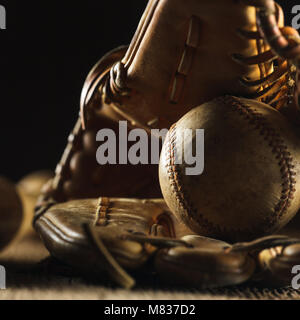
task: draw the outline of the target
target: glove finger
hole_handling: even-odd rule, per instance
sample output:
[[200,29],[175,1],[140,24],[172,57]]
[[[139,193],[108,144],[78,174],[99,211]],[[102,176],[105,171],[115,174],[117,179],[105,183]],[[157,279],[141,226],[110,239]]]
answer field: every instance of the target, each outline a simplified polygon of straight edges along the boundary
[[249,279],[253,274],[255,267],[255,263],[247,254],[241,253],[228,253],[224,248],[229,247],[228,243],[195,235],[181,238],[194,246],[192,248],[180,247],[160,250],[156,256],[155,263],[156,269],[161,277],[170,283],[180,285],[187,285],[195,287],[216,287],[234,285],[241,283]]
[[261,270],[261,272],[258,276],[257,279],[271,285],[282,285],[286,286],[291,285],[294,274],[292,273],[293,269],[296,265],[300,265],[300,243],[290,245],[284,248],[282,247],[278,247],[264,250],[258,254],[258,259]]

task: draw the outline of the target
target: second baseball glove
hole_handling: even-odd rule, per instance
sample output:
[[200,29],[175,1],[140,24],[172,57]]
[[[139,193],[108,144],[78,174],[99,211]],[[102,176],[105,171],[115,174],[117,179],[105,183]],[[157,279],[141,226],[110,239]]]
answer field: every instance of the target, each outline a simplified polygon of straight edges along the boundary
[[134,278],[128,274],[140,273],[144,270],[157,271],[163,281],[173,284],[179,284],[192,285],[196,287],[212,287],[238,284],[249,279],[254,272],[255,266],[254,260],[246,253],[228,253],[224,250],[231,247],[227,243],[220,241],[203,237],[196,235],[184,225],[178,222],[162,199],[150,199],[146,200],[111,198],[101,198],[86,200],[76,200],[52,206],[40,219],[36,227],[52,255],[58,259],[78,270],[84,275],[100,280],[110,279],[123,286],[129,288],[135,284]]

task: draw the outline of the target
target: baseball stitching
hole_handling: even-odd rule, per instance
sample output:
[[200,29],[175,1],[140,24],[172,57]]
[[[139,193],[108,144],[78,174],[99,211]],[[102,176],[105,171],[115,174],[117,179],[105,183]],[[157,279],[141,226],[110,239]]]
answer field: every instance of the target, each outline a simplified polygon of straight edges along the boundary
[[[232,107],[236,111],[252,126],[259,130],[260,135],[267,141],[280,167],[280,171],[282,180],[282,187],[281,196],[278,202],[275,206],[272,213],[261,228],[272,228],[278,219],[282,217],[290,205],[296,191],[295,186],[296,182],[295,177],[296,173],[294,171],[293,159],[283,139],[277,131],[271,126],[263,115],[256,110],[243,104],[236,98],[229,96],[225,96],[214,100]],[[167,160],[168,176],[175,194],[176,199],[178,203],[184,211],[186,219],[192,220],[196,220],[200,225],[209,230],[213,230],[220,234],[220,233],[237,231],[246,235],[251,234],[255,230],[247,229],[231,229],[217,225],[211,222],[198,212],[197,208],[194,206],[182,184],[181,169],[175,162],[176,156],[176,124],[170,128],[167,140],[167,146],[166,150]]]

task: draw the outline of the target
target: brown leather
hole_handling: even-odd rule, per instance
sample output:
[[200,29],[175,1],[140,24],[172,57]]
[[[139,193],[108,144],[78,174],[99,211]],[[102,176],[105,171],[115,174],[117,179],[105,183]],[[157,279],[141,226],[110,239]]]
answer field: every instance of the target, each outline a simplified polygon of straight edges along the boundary
[[286,37],[286,35],[282,33],[277,24],[276,17],[276,4],[274,0],[243,0],[244,4],[255,6],[257,9],[259,24],[260,28],[264,35],[264,36],[276,54],[285,59],[289,59],[298,67],[300,67],[300,44],[298,32],[295,29],[292,35],[297,37]]
[[[83,225],[88,224],[93,230],[96,238],[101,241],[118,264],[128,272],[140,269],[145,265],[156,271],[164,283],[192,285],[197,287],[234,285],[248,280],[253,274],[255,267],[254,260],[244,253],[226,253],[225,249],[230,247],[227,243],[202,237],[196,235],[184,225],[179,223],[170,211],[162,199],[150,199],[146,200],[111,198],[102,198],[97,199],[77,200],[55,205],[40,218],[36,226],[49,251],[58,259],[79,270],[84,274],[102,280],[108,277],[112,280],[117,280],[111,273],[113,268],[112,264],[107,264],[101,246],[97,247],[89,237]],[[155,268],[151,266],[153,255],[155,259]],[[133,280],[130,286],[134,284]]]
[[[107,197],[156,198],[161,197],[156,166],[133,166],[127,165],[99,166],[95,160],[96,147],[95,136],[97,131],[103,128],[117,129],[117,121],[129,120],[131,127],[145,128],[148,132],[152,128],[167,128],[193,107],[223,94],[232,94],[247,97],[266,102],[279,109],[290,104],[290,96],[295,93],[295,86],[292,82],[295,72],[285,60],[280,59],[273,53],[259,31],[256,9],[235,0],[200,1],[196,0],[150,0],[129,48],[123,47],[115,49],[102,58],[90,73],[84,85],[81,101],[81,116],[68,140],[68,144],[61,160],[57,167],[54,179],[46,185],[38,202],[34,224],[52,255],[89,275],[104,278],[112,272],[121,284],[130,287],[132,283],[118,266],[130,269],[139,268],[152,257],[153,252],[160,252],[156,264],[162,275],[167,272],[166,263],[171,255],[174,260],[174,276],[180,281],[186,282],[191,269],[195,268],[193,275],[197,280],[197,285],[210,285],[200,270],[217,285],[236,283],[246,280],[252,272],[251,259],[242,254],[219,259],[220,247],[217,243],[215,253],[207,253],[196,236],[195,241],[199,247],[187,252],[181,249],[168,250],[170,246],[182,246],[189,250],[180,238],[194,233],[177,221],[170,213],[158,222],[151,201],[134,200],[129,207],[124,204],[130,200],[109,200],[111,213],[117,208],[122,214],[105,226],[94,226],[99,217],[108,212],[97,210],[97,200],[85,200],[89,198]],[[119,234],[124,232],[127,237],[133,235],[128,229],[129,224],[132,231],[148,235],[146,240],[141,234],[128,244],[128,238],[120,239]],[[176,268],[186,256],[195,263],[185,270]],[[223,267],[231,276],[218,277],[210,272]],[[279,27],[283,27],[283,14],[278,6],[275,17]],[[148,230],[154,224],[164,238],[158,239]],[[298,117],[296,108],[294,104],[286,113],[293,119]],[[203,261],[209,256],[211,268],[204,268]],[[164,211],[167,207],[161,203],[158,207]],[[274,64],[280,66],[275,71]]]
[[222,241],[195,235],[186,235],[180,239],[192,245],[190,248],[181,246],[163,249],[158,252],[155,258],[155,267],[163,281],[168,281],[169,283],[195,287],[208,287],[210,288],[236,284],[248,281],[257,282],[261,285],[277,287],[282,286],[290,286],[295,275],[291,271],[295,266],[300,264],[300,216],[297,216],[292,222],[282,230],[280,235],[274,235],[256,239],[252,242],[238,243],[231,245]]
[[292,274],[292,270],[294,266],[299,265],[300,261],[300,241],[298,244],[294,244],[290,245],[285,248],[280,246],[267,249],[260,252],[258,256],[260,271],[255,278],[260,281],[263,279],[264,283],[275,286],[291,285],[292,279],[295,275]]
[[[300,208],[300,151],[300,130],[289,123],[279,112],[268,106],[254,100],[225,96],[202,105],[189,112],[171,128],[164,143],[161,155],[159,176],[162,190],[165,199],[172,212],[195,232],[201,235],[233,242],[250,240],[276,232],[289,222]],[[204,172],[200,175],[186,175],[186,168],[194,166],[185,163],[184,147],[186,142],[184,134],[185,129],[192,129],[194,133],[198,129],[205,129]],[[193,134],[193,140],[187,143],[192,146],[195,155],[196,142]],[[176,159],[183,159],[182,164],[176,163]]]
[[296,101],[297,99],[299,106],[300,104],[300,71],[298,68],[297,79],[297,86]]
[[225,248],[231,247],[227,243],[213,239],[203,237],[196,235],[189,235],[180,239],[194,246],[191,248],[177,247],[169,249],[164,249],[159,252],[156,257],[155,266],[162,280],[173,284],[204,288],[207,287],[212,288],[238,284],[247,281],[253,275],[255,268],[254,260],[246,253],[227,253]]
[[[191,0],[182,8],[182,1],[158,0],[150,0],[136,33],[128,49],[124,47],[117,48],[102,58],[89,74],[83,88],[81,102],[81,128],[79,120],[69,138],[68,145],[61,161],[57,167],[55,179],[45,192],[44,203],[51,199],[58,202],[79,198],[103,196],[140,197],[161,197],[155,166],[108,166],[99,168],[92,153],[96,150],[95,135],[98,130],[105,127],[117,130],[116,121],[130,119],[132,127],[158,128],[171,125],[190,109],[204,101],[222,94],[250,95],[269,87],[270,91],[256,98],[281,106],[294,88],[287,89],[286,84],[292,75],[288,70],[288,64],[283,65],[279,73],[272,74],[273,64],[266,59],[262,59],[264,52],[268,52],[268,47],[257,33],[256,9],[231,0],[231,5],[226,1],[220,0],[216,3],[202,2]],[[190,68],[186,78],[186,91],[176,103],[167,98],[171,84],[176,87],[174,78],[182,76],[176,71],[180,60]],[[281,9],[277,6],[277,18],[279,26],[283,26],[283,17]],[[253,56],[250,66],[244,59]],[[293,107],[294,112],[287,112],[295,120],[295,111]],[[219,28],[219,24],[227,25],[231,28]],[[252,80],[261,80],[259,86]],[[115,179],[123,182],[115,185]],[[213,11],[214,18],[210,19]],[[218,18],[219,23],[214,22]]]
[[280,235],[286,236],[288,241],[295,239],[295,243],[280,245],[273,245],[263,250],[258,251],[257,255],[258,267],[258,272],[254,278],[257,280],[273,286],[281,286],[285,285],[290,286],[292,282],[292,278],[296,275],[292,273],[293,267],[300,264],[300,216],[299,212],[295,217],[285,228],[280,231]]
[[[68,138],[68,143],[60,161],[57,165],[54,178],[44,189],[37,205],[37,213],[39,214],[39,207],[43,210],[43,206],[50,202],[63,202],[72,199],[94,198],[99,196],[122,197],[151,198],[161,197],[161,193],[157,175],[158,169],[158,165],[99,165],[96,160],[96,151],[100,144],[96,142],[96,134],[101,129],[110,129],[116,132],[117,138],[119,128],[118,121],[122,119],[110,109],[94,104],[98,101],[95,95],[95,89],[102,85],[101,80],[97,78],[99,70],[108,70],[112,66],[116,59],[120,58],[125,51],[124,46],[110,52],[100,60],[87,77],[82,94],[82,104],[87,100],[92,104],[93,108],[89,112],[89,125],[86,129],[82,123],[82,118],[78,119],[73,130]],[[128,124],[128,130],[132,129]],[[130,142],[127,147],[130,148]]]
[[44,190],[44,194],[38,206],[41,206],[51,199],[57,202],[62,202],[71,199],[79,199],[93,197],[100,195],[106,196],[133,197],[140,197],[144,198],[161,196],[157,173],[158,168],[157,165],[111,165],[109,164],[100,166],[97,162],[96,157],[96,153],[98,146],[96,139],[97,132],[102,128],[108,128],[114,130],[118,137],[118,123],[106,118],[97,117],[97,122],[90,126],[88,130],[82,130],[80,119],[77,123],[73,132],[69,138],[69,143],[62,158],[62,161],[57,165],[55,177]]
[[[135,35],[125,56],[116,63],[109,73],[105,73],[106,83],[100,90],[102,98],[98,101],[98,105],[109,105],[114,111],[130,121],[135,125],[145,128],[168,128],[189,110],[220,95],[229,94],[253,98],[272,104],[276,107],[281,107],[290,103],[286,96],[288,90],[290,94],[295,91],[295,86],[288,88],[284,85],[295,74],[295,70],[291,70],[282,60],[275,62],[281,66],[281,71],[273,73],[274,69],[272,61],[276,60],[276,56],[270,49],[258,31],[255,8],[233,0],[227,1],[219,0],[214,2],[189,0],[182,7],[182,1],[158,0],[150,0]],[[277,4],[276,9],[277,24],[283,28],[283,16],[281,8]],[[228,28],[219,28],[225,24]],[[98,76],[104,78],[104,73]]]
[[[260,77],[259,65],[248,67],[243,66],[232,59],[233,54],[248,56],[253,56],[257,54],[257,48],[253,41],[246,40],[237,34],[237,29],[255,30],[256,26],[255,9],[238,3],[232,0],[228,1],[218,0],[213,2],[189,0],[185,2],[183,7],[181,0],[165,0],[157,1],[153,0],[148,3],[142,22],[131,44],[127,53],[121,62],[126,73],[125,86],[130,90],[130,94],[115,100],[118,108],[126,114],[135,118],[144,126],[152,127],[167,128],[192,108],[217,96],[227,93],[238,95],[246,95],[253,92],[258,88],[246,88],[239,82],[240,78],[256,79]],[[220,26],[228,25],[230,20],[230,27],[225,28]]]
[[130,270],[139,268],[147,262],[155,249],[148,245],[150,238],[143,243],[143,238],[155,237],[155,239],[163,237],[162,246],[169,246],[169,240],[178,238],[185,234],[192,233],[188,228],[178,223],[162,199],[150,199],[146,200],[113,198],[102,197],[98,199],[75,200],[53,206],[37,220],[36,227],[51,254],[60,260],[76,268],[85,274],[94,276],[100,280],[109,275],[112,265],[106,265],[99,249],[88,236],[84,224],[92,227],[97,238],[102,241],[117,262],[123,267]]

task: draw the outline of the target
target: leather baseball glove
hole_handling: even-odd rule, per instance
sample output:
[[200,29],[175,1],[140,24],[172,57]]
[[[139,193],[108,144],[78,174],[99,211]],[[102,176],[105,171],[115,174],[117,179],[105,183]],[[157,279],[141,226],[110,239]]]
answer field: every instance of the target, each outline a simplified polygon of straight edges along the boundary
[[[100,60],[87,77],[81,96],[81,115],[68,140],[68,144],[56,170],[56,175],[45,187],[37,206],[34,225],[52,255],[86,274],[93,275],[100,279],[110,276],[125,287],[133,287],[134,281],[128,273],[145,268],[158,272],[162,279],[173,283],[203,287],[211,287],[237,284],[253,278],[261,268],[275,270],[268,261],[284,258],[288,267],[299,258],[299,246],[295,248],[296,255],[283,246],[293,246],[296,240],[289,238],[276,237],[258,240],[254,243],[233,245],[197,235],[176,220],[161,198],[157,165],[98,165],[95,156],[97,148],[96,134],[99,129],[108,128],[117,132],[119,120],[129,121],[129,129],[142,128],[146,130],[168,128],[188,111],[200,104],[222,95],[227,94],[249,98],[264,102],[283,112],[293,121],[300,122],[297,89],[297,68],[299,64],[299,35],[294,29],[285,27],[281,8],[272,0],[221,0],[209,1],[187,0],[150,0],[129,47],[120,47],[110,52]],[[283,247],[279,254],[272,260],[261,252],[278,246]]]

